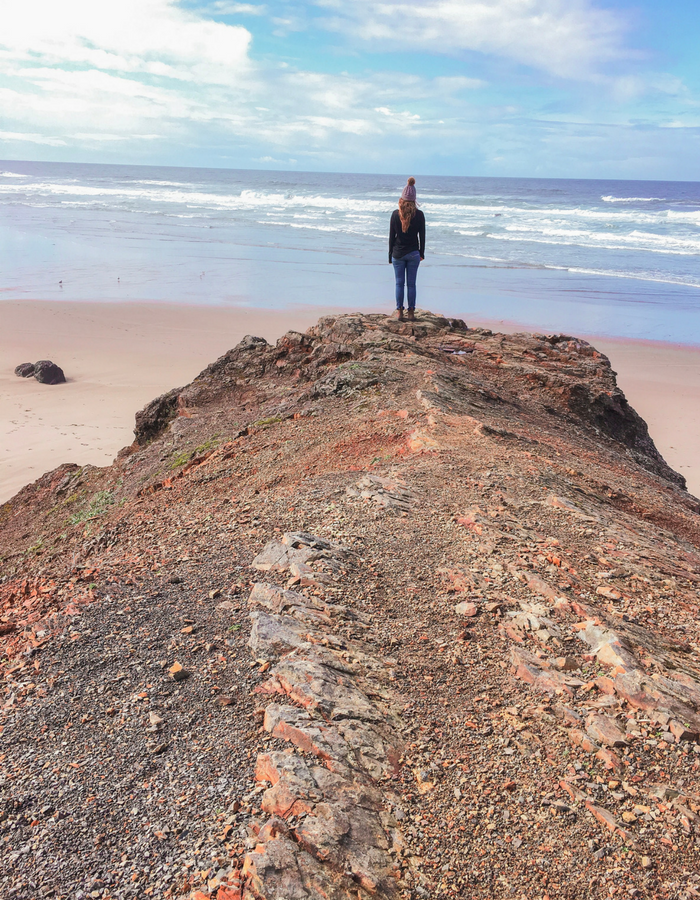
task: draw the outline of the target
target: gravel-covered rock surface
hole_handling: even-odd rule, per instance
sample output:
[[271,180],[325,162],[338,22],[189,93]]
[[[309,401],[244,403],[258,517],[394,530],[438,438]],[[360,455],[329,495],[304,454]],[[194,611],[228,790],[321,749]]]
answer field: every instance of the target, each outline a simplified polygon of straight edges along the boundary
[[[377,316],[325,319],[306,335],[287,334],[275,348],[250,339],[211,366],[191,385],[149,405],[148,427],[109,469],[65,465],[26,488],[0,510],[3,533],[0,638],[3,642],[2,778],[0,895],[10,897],[262,897],[279,900],[293,883],[298,897],[595,897],[692,897],[700,894],[700,765],[699,506],[655,451],[644,424],[626,404],[606,358],[568,336],[496,335],[423,313],[414,327]],[[334,755],[355,720],[372,726],[390,767],[367,751],[361,764]],[[346,549],[337,557],[286,537],[301,533]],[[274,587],[292,592],[280,607]],[[355,798],[341,816],[341,797]],[[279,873],[298,873],[280,887]]]

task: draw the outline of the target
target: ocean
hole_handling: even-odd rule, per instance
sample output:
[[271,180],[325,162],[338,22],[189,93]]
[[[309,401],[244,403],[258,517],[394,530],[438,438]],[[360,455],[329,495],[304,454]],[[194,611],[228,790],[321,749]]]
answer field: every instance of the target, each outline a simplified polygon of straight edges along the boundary
[[[312,173],[0,161],[0,299],[124,301],[165,301],[194,304],[233,304],[274,309],[308,305],[392,310],[394,277],[387,258],[388,221],[405,181],[405,176]],[[418,306],[462,317],[518,323],[536,329],[700,344],[700,183],[419,176],[415,174],[419,201],[427,219],[427,254],[419,274]]]

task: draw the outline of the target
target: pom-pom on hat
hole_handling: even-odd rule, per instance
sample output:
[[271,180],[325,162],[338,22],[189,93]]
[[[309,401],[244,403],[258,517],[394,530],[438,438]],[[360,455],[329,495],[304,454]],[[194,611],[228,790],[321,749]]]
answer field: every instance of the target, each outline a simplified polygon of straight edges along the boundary
[[409,177],[401,195],[401,199],[408,201],[414,202],[416,201],[416,197],[415,178]]

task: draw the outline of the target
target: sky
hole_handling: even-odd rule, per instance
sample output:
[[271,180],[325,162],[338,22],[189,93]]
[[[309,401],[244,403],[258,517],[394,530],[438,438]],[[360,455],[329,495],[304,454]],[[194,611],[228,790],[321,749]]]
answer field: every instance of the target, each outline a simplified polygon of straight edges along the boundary
[[700,180],[700,0],[418,0],[328,0],[248,2],[229,0],[20,0],[0,7],[0,158],[241,168],[392,173],[674,180]]

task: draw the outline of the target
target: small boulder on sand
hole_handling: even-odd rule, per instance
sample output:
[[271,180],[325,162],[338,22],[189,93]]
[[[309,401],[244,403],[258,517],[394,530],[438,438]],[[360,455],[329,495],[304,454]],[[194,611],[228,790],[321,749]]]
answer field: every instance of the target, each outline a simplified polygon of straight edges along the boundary
[[40,383],[49,384],[56,384],[65,383],[66,379],[63,370],[57,365],[49,360],[39,360],[34,367],[34,376]]
[[22,363],[17,366],[14,370],[15,375],[25,378],[33,376],[35,372],[35,365],[32,363]]

